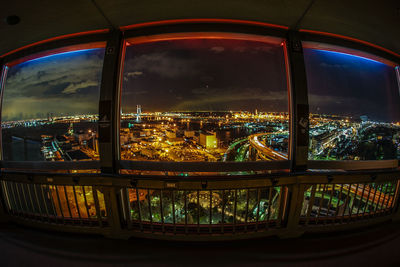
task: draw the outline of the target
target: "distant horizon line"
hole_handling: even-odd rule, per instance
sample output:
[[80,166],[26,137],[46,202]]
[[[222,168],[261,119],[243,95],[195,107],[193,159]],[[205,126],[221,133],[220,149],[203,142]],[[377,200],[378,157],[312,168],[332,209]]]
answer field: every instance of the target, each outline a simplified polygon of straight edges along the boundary
[[[158,113],[162,114],[175,113],[177,114],[182,113],[240,113],[250,113],[255,114],[255,111],[240,110],[232,111],[234,110],[225,111],[205,110],[200,111],[150,111],[141,113],[143,116],[147,113]],[[354,116],[324,113],[308,113],[312,116],[325,116],[330,117],[347,118],[351,119],[355,118],[359,118],[362,116],[368,116],[366,115]],[[40,118],[31,118],[27,119],[11,120],[1,121],[2,124],[26,122],[41,121],[49,120],[45,117]],[[56,115],[51,118],[58,119],[78,117],[96,117],[98,118],[99,114],[92,114],[88,113],[88,114],[64,115]],[[289,116],[289,112],[285,111],[286,112],[272,111],[257,111],[257,113],[282,113]],[[122,113],[121,111],[121,116],[132,115],[136,115],[139,114],[134,112],[126,113]],[[384,123],[400,123],[400,121],[396,122],[378,121],[369,119],[368,121],[372,121]]]

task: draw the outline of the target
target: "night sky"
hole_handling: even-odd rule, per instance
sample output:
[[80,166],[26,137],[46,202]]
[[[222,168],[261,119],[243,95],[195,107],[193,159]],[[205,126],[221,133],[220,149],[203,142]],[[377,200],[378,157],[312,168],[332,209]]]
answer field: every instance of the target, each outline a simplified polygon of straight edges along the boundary
[[12,67],[9,69],[4,92],[3,101],[2,120],[5,121],[38,118],[47,118],[47,114],[53,112],[54,116],[63,115],[92,114],[98,114],[99,91],[101,79],[101,75],[104,53],[104,49],[91,49],[81,51],[69,52],[50,56],[28,61]]
[[400,121],[400,105],[399,90],[396,79],[394,68],[382,63],[359,57],[335,52],[308,49],[304,49],[309,92],[309,96],[310,112],[314,113],[335,114],[350,116],[357,118],[362,115],[366,115],[373,120],[387,122],[393,122]]
[[215,39],[193,39],[191,40],[176,40],[139,44],[127,47],[124,71],[124,82],[122,94],[122,111],[126,113],[136,112],[136,105],[141,104],[143,112],[152,111],[226,111],[234,110],[253,111],[270,111],[287,112],[287,92],[283,50],[279,44],[270,44],[251,41]]
[[[192,39],[163,41],[133,45],[127,47],[123,79],[123,87],[121,99],[123,113],[136,112],[136,105],[142,105],[142,111],[248,111],[265,111],[288,112],[288,103],[283,50],[280,45],[252,41],[217,39]],[[3,121],[37,118],[46,118],[49,112],[55,115],[97,114],[104,49],[92,49],[50,56],[30,61],[11,67],[7,76],[4,93],[2,117]],[[317,113],[347,115],[357,118],[361,115],[366,115],[373,120],[392,122],[400,121],[399,94],[394,68],[371,60],[334,52],[304,49],[308,79],[310,112]]]

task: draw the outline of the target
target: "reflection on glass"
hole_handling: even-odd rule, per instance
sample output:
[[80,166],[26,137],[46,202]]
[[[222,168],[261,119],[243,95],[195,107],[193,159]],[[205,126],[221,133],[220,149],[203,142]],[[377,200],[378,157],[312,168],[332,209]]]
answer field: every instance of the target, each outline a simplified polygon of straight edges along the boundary
[[[49,186],[49,187],[42,185],[40,191],[43,192],[41,198],[45,203],[41,202],[41,208],[45,207],[50,215],[54,215],[59,217],[81,219],[97,218],[96,209],[92,186]],[[107,216],[105,207],[105,203],[103,195],[98,189],[97,194],[99,201],[99,207],[103,218]]]
[[341,218],[345,216],[357,216],[381,211],[392,207],[393,199],[394,201],[393,195],[396,189],[396,184],[391,182],[386,182],[382,183],[348,184],[324,185],[319,184],[311,186],[305,191],[301,216],[304,217],[314,218],[316,220],[321,217]]
[[212,201],[211,212],[212,224],[218,224],[222,223],[222,215],[223,201],[222,194],[223,196],[222,190],[213,190],[212,193]]
[[197,224],[197,223],[199,219],[198,214],[199,214],[198,203],[198,197],[197,191],[186,191],[187,195],[187,218],[188,224]]
[[2,131],[3,155],[5,160],[22,161],[77,161],[98,160],[97,124],[99,92],[103,59],[104,55],[104,49],[89,49],[57,54],[43,57],[10,66],[7,72],[3,94],[2,117]]
[[225,206],[224,213],[224,223],[233,223],[234,221],[234,215],[236,211],[235,204],[235,191],[237,190],[225,190],[224,201]]
[[93,194],[92,186],[83,186],[84,193],[83,191],[85,198],[86,196],[86,201],[89,212],[90,217],[96,217],[97,215],[95,203],[94,199]]
[[185,197],[184,191],[175,191],[174,194],[175,216],[175,220],[177,224],[184,224],[185,222],[185,201],[184,197]]
[[129,189],[128,192],[129,201],[130,205],[130,213],[132,220],[137,220],[138,222],[141,218],[141,217],[139,209],[138,193],[136,189]]
[[175,221],[174,207],[173,198],[173,191],[171,190],[164,190],[162,194],[163,210],[164,222],[167,223],[174,223]]
[[260,192],[259,214],[259,221],[263,221],[276,220],[278,217],[280,205],[280,201],[282,192],[282,187],[270,187],[272,188],[265,189],[261,189]]
[[400,112],[398,108],[400,100],[395,68],[380,62],[357,56],[324,50],[304,49],[309,92],[310,116],[310,130],[309,159],[320,160],[374,160],[395,159],[399,158],[400,132]]
[[194,225],[199,224],[205,225],[210,224],[237,224],[252,223],[264,221],[272,221],[278,219],[282,189],[281,187],[273,187],[271,188],[249,189],[223,190],[205,190],[193,191],[171,190],[157,190],[137,189],[128,189],[129,196],[131,219],[134,221],[139,221],[157,223]]
[[161,199],[160,196],[160,190],[154,190],[150,196],[151,211],[152,217],[152,221],[156,223],[161,223],[162,221],[162,216],[160,208],[161,207],[160,204]]
[[[121,102],[122,109],[121,132],[121,158],[125,160],[154,161],[235,161],[280,160],[287,159],[288,137],[288,112],[286,79],[283,48],[280,43],[269,43],[258,41],[253,41],[218,39],[180,39],[136,44],[131,40],[126,49]],[[200,198],[200,206],[205,208],[204,195],[202,191]],[[200,216],[206,220],[205,214]]]
[[83,192],[82,187],[83,186],[75,186],[75,188],[76,196],[78,204],[78,208],[80,213],[81,218],[89,218],[88,210],[87,206],[86,202],[87,203],[86,197]]
[[240,189],[242,190],[237,190],[237,199],[236,218],[236,223],[240,224],[241,223],[245,223],[246,217],[247,198],[247,190],[245,189]]
[[248,222],[256,222],[257,218],[258,202],[258,193],[257,189],[249,189],[248,194],[249,194],[248,213]]
[[210,197],[213,195],[209,193],[212,191],[200,191],[198,192],[199,196],[199,218],[200,224],[210,224]]

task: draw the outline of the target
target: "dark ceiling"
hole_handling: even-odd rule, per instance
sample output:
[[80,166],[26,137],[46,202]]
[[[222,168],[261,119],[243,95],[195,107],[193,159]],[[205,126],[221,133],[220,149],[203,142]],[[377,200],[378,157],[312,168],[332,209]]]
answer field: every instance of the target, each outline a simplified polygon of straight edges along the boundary
[[[348,36],[367,41],[382,46],[400,54],[400,0],[314,0],[179,0],[45,0],[36,1],[30,0],[2,0],[0,12],[0,55],[28,44],[56,36],[77,32],[108,28],[112,26],[117,27],[143,22],[173,19],[196,18],[215,18],[238,19],[260,21],[294,27],[312,1],[313,4],[299,24],[299,28],[329,32]],[[11,15],[17,15],[22,19],[18,25],[8,25],[5,18]]]

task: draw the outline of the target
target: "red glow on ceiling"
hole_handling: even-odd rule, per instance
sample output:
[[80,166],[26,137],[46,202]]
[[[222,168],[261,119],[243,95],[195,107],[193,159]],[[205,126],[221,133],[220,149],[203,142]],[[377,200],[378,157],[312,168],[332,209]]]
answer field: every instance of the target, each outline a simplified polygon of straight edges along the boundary
[[125,26],[121,26],[120,29],[123,31],[144,27],[154,26],[158,26],[174,24],[198,23],[216,23],[237,24],[259,26],[273,28],[277,28],[287,30],[289,29],[289,27],[280,25],[262,22],[242,20],[230,19],[178,19],[174,20],[167,20],[161,21],[147,22],[130,25]]
[[81,32],[64,35],[60,36],[54,37],[40,41],[24,46],[8,52],[0,56],[0,58],[3,58],[4,57],[23,50],[28,48],[47,43],[59,40],[82,36],[87,35],[97,34],[106,33],[110,30],[106,29],[99,29],[101,30],[96,30]]
[[154,35],[150,36],[146,36],[134,37],[127,39],[126,44],[127,46],[151,42],[167,41],[178,40],[187,40],[186,42],[192,41],[192,47],[199,43],[195,40],[202,39],[230,40],[238,40],[247,41],[260,42],[279,45],[283,43],[283,39],[278,37],[264,36],[248,34],[236,33],[214,32],[191,32],[189,33],[171,33]]
[[298,31],[302,32],[320,35],[338,38],[355,42],[366,45],[372,47],[376,48],[383,51],[391,54],[399,58],[400,58],[400,54],[398,54],[390,50],[385,48],[366,41],[361,40],[354,38],[332,33],[318,31],[312,30],[301,29]]

